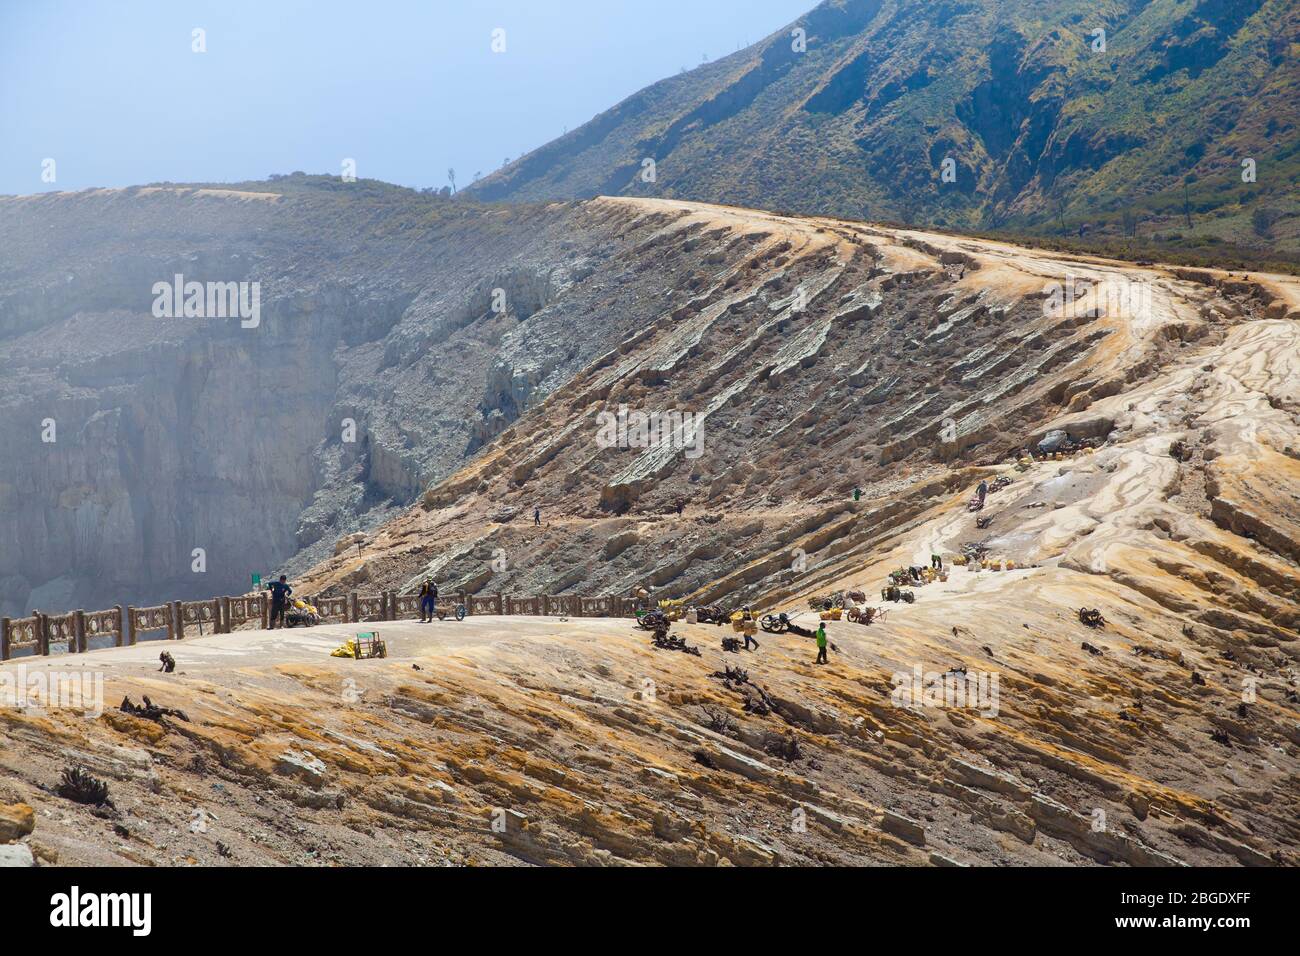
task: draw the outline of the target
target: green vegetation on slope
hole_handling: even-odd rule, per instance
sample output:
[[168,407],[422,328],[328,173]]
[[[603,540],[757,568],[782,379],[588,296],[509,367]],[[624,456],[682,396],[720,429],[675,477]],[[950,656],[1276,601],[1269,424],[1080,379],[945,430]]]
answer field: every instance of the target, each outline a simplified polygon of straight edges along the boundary
[[[955,229],[1151,246],[1182,255],[1224,251],[1285,262],[1300,248],[1300,136],[1296,135],[1300,100],[1300,4],[1287,0],[830,0],[753,47],[649,87],[564,137],[522,158],[472,188],[483,199],[547,199],[612,194],[662,196]],[[1245,160],[1253,161],[1254,181],[1246,181]],[[797,50],[800,29],[806,36],[806,51]]]

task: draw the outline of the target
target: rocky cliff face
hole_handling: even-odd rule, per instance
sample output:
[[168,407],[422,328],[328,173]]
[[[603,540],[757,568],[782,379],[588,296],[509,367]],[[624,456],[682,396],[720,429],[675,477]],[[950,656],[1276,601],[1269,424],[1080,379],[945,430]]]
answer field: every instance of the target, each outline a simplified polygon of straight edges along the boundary
[[[697,239],[668,257],[654,237],[658,222],[602,204],[496,208],[369,184],[294,177],[238,188],[162,187],[0,200],[5,268],[0,275],[0,438],[8,452],[0,462],[0,599],[7,614],[242,592],[250,574],[302,570],[333,554],[335,541],[394,516],[602,356],[644,331],[648,316],[687,306],[719,263],[744,260],[747,241],[696,259]],[[170,289],[177,274],[186,282],[257,283],[258,319],[155,316],[156,282]]]
[[[1300,410],[1300,282],[1288,277],[1137,266],[935,234],[686,203],[611,198],[590,204],[627,217],[627,231],[669,271],[683,254],[712,266],[690,302],[651,313],[644,330],[556,389],[409,512],[316,569],[303,582],[310,589],[343,589],[362,570],[371,583],[410,589],[424,576],[479,592],[625,594],[644,585],[654,597],[783,611],[808,628],[831,596],[875,613],[871,624],[831,621],[831,664],[815,667],[807,638],[759,633],[760,650],[728,652],[716,627],[674,625],[704,659],[650,648],[630,628],[589,639],[590,622],[550,618],[556,641],[535,646],[513,619],[492,619],[501,636],[483,667],[495,679],[521,653],[529,701],[589,701],[591,684],[560,690],[564,665],[530,656],[580,639],[579,669],[637,648],[655,658],[653,717],[619,702],[643,700],[632,681],[600,702],[632,732],[599,774],[609,791],[646,741],[685,740],[704,726],[735,742],[762,745],[761,731],[795,732],[820,773],[836,753],[852,755],[816,788],[815,806],[857,814],[824,794],[848,790],[888,808],[880,827],[937,850],[930,862],[1027,860],[1171,865],[1209,859],[1248,865],[1293,864],[1297,845],[1297,648],[1300,636],[1300,459],[1295,446]],[[684,746],[660,800],[673,809],[691,757],[753,798],[774,778],[763,766]],[[636,413],[698,413],[703,445],[641,442]],[[939,555],[944,575],[905,586],[915,602],[885,600],[890,574],[928,567]],[[982,710],[945,688],[997,681],[1000,697]],[[743,694],[690,715],[706,680]],[[728,671],[762,674],[763,706]],[[805,847],[768,819],[761,829],[797,855]],[[982,511],[967,508],[981,478],[993,485]],[[634,441],[604,441],[609,412]],[[529,807],[552,824],[566,815],[540,798]],[[532,710],[533,735],[548,740],[554,722]]]
[[[590,247],[610,240],[598,222],[579,223],[580,243],[552,231],[571,221],[564,207],[504,212],[362,183],[351,193],[292,177],[272,189],[151,188],[0,200],[5,269],[0,276],[0,443],[0,601],[8,614],[243,591],[251,572],[268,573],[305,549],[308,555],[330,553],[336,539],[408,503],[548,389],[590,358],[604,336],[626,332],[628,314],[581,342],[567,313],[538,316],[589,268]],[[171,285],[176,274],[186,281],[258,284],[258,319],[155,316],[155,282]]]
[[[912,566],[983,543],[1011,549],[1013,560],[1095,574],[1123,552],[1145,565],[1177,539],[1192,551],[1175,563],[1197,582],[1195,595],[1174,601],[1195,623],[1293,641],[1295,576],[1283,568],[1296,554],[1293,362],[1300,288],[1290,279],[1131,266],[918,232],[685,203],[605,198],[588,203],[585,214],[622,218],[633,268],[655,268],[693,289],[689,302],[650,303],[640,331],[604,353],[530,409],[463,468],[431,486],[419,507],[383,526],[360,549],[332,557],[307,577],[309,588],[344,588],[363,574],[373,584],[410,589],[425,575],[477,592],[625,594],[644,584],[672,598],[780,603],[884,560]],[[1055,431],[1096,450],[1088,465],[1048,465],[1030,481],[1007,464]],[[1018,486],[1016,508],[985,526],[955,515],[978,480],[1003,475]],[[1170,572],[1147,569],[1120,577],[1142,593]],[[1252,597],[1228,582],[1240,574],[1254,581]],[[1254,425],[1229,424],[1237,409],[1248,409]],[[1229,592],[1237,611],[1225,617],[1219,604]],[[530,521],[533,507],[542,508],[543,528]]]

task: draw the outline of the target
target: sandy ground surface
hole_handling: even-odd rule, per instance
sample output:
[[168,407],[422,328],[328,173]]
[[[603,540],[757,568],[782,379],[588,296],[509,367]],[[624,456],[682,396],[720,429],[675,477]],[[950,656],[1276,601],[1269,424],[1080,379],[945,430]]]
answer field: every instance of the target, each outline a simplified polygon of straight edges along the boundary
[[[726,654],[719,645],[730,629],[684,624],[674,628],[701,656],[654,648],[629,621],[472,617],[461,623],[386,623],[192,638],[2,665],[0,675],[52,675],[56,686],[90,688],[101,674],[104,714],[38,705],[1,708],[0,803],[33,806],[36,831],[24,839],[46,864],[515,864],[1085,864],[1264,863],[1293,860],[1295,759],[1283,712],[1252,719],[1255,740],[1223,747],[1209,739],[1208,703],[1233,700],[1233,668],[1207,654],[1180,663],[1133,655],[1150,609],[1109,604],[1110,629],[1098,635],[1069,620],[1070,574],[1035,570],[960,574],[869,628],[833,621],[831,664],[819,668],[811,640],[759,633],[759,650]],[[939,675],[959,666],[999,678],[958,708],[923,699]],[[55,793],[62,768],[76,764],[108,784],[112,807],[83,806]],[[377,629],[390,646],[389,660],[356,661],[329,657],[329,652],[359,629]],[[118,712],[123,697],[145,697],[186,715],[155,721]],[[918,698],[895,699],[897,681],[921,668]],[[157,672],[162,649],[178,660],[175,674]],[[746,685],[720,679],[728,666],[747,670]],[[1208,685],[1189,684],[1189,667],[1202,669]],[[1102,648],[1102,658],[1079,649],[1081,637]]]

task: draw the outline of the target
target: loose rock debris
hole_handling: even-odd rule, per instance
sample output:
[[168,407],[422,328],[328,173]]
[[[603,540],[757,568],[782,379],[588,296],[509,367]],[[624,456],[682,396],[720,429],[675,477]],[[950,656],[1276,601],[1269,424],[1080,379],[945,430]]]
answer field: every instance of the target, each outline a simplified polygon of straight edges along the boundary
[[732,683],[743,684],[748,683],[749,679],[747,671],[739,667],[733,668],[728,665],[724,665],[724,670],[715,672],[713,676],[723,679],[724,683]]
[[704,710],[710,729],[717,733],[725,735],[729,735],[735,730],[735,725],[730,716],[723,712],[707,706]]
[[700,648],[688,645],[683,638],[670,636],[666,633],[656,632],[651,643],[655,648],[668,650],[679,651],[696,656],[701,656]]
[[129,715],[140,717],[158,722],[162,722],[164,718],[171,717],[188,722],[189,718],[183,711],[154,705],[148,696],[143,697],[143,706],[135,705],[127,695],[120,706],[120,711]]
[[775,700],[759,685],[751,681],[747,671],[742,668],[724,665],[724,670],[714,672],[713,677],[721,679],[727,688],[739,692],[744,698],[743,708],[745,712],[763,716],[778,710]]
[[792,732],[783,737],[773,738],[765,744],[764,749],[767,754],[781,758],[788,762],[800,760],[803,754],[798,741]]

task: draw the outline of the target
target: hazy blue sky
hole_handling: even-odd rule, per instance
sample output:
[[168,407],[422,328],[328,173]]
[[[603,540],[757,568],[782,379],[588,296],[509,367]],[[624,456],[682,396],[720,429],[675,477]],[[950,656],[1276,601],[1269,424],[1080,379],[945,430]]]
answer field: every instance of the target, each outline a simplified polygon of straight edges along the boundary
[[[762,38],[815,6],[817,0],[376,0],[369,2],[252,0],[0,0],[0,194],[165,181],[234,181],[296,171],[339,173],[344,157],[357,160],[357,175],[420,187],[445,185],[447,168],[455,167],[461,185],[582,123],[649,83]],[[207,53],[192,53],[192,30],[205,29]],[[505,29],[506,53],[491,52],[493,29]],[[56,182],[42,183],[42,162],[55,159]]]

